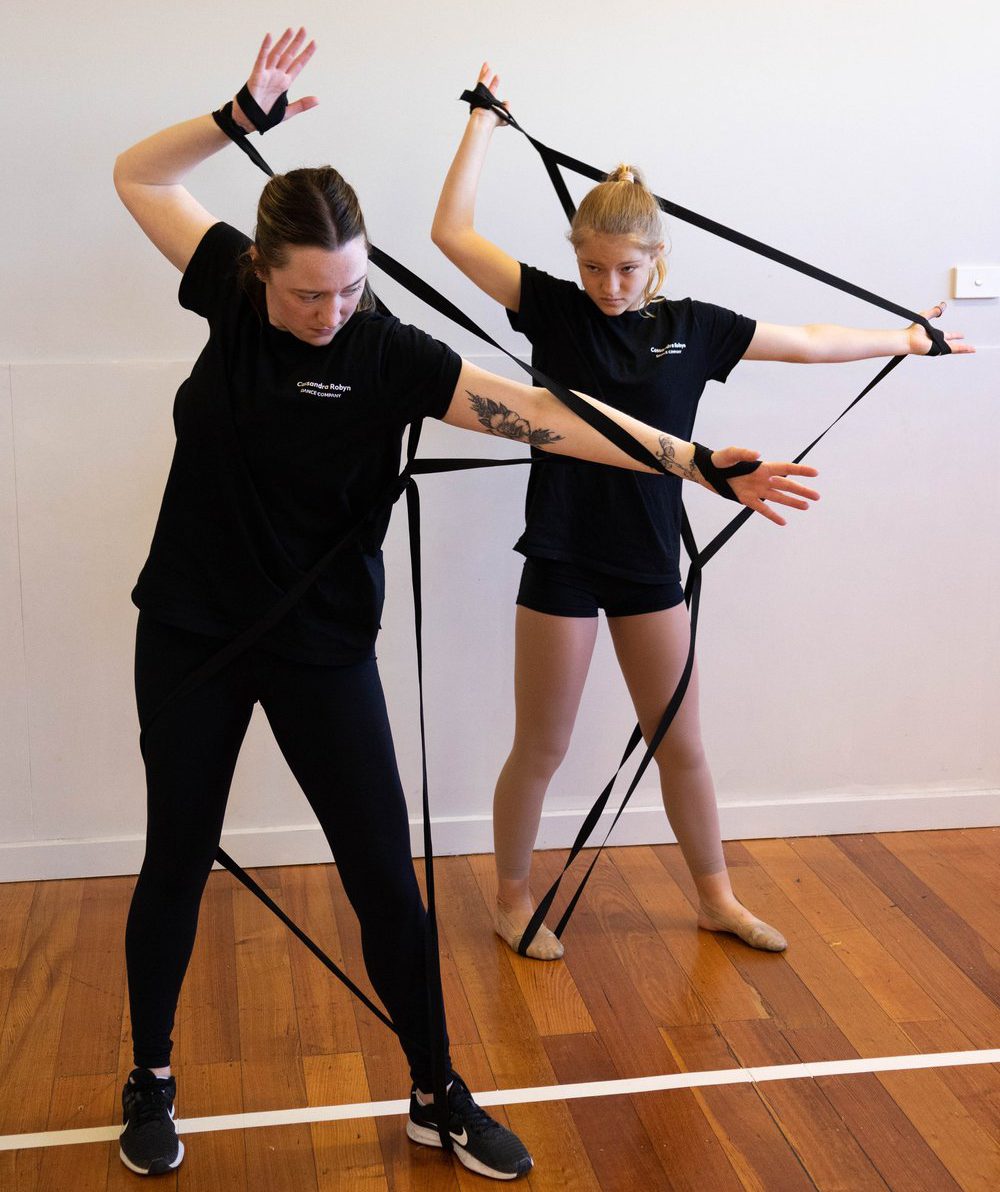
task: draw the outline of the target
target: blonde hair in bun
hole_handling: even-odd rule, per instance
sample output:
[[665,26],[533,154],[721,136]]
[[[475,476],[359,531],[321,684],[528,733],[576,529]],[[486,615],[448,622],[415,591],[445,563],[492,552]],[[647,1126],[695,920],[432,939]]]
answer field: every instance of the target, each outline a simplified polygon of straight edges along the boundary
[[573,219],[568,237],[576,250],[585,238],[592,233],[630,237],[642,251],[657,254],[642,296],[641,305],[646,305],[655,299],[666,278],[667,268],[662,252],[663,234],[660,208],[638,168],[622,162],[607,177],[605,181],[592,188],[584,197]]

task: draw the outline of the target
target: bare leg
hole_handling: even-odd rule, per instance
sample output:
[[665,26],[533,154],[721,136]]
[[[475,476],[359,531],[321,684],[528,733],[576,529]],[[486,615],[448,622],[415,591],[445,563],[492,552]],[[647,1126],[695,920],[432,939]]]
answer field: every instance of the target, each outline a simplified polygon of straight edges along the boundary
[[[706,930],[732,932],[754,947],[778,951],[787,946],[780,933],[757,918],[737,900],[732,889],[723,854],[714,786],[702,744],[698,700],[698,675],[696,666],[684,699],[656,754],[664,807],[693,878],[701,904],[697,924]],[[617,655],[646,740],[652,736],[681,674],[687,654],[690,631],[687,610],[683,604],[661,612],[608,619]]]
[[[545,793],[567,750],[593,652],[597,629],[597,617],[553,617],[518,605],[516,613],[515,661],[515,735],[512,748],[498,779],[494,800],[494,829],[498,890],[498,931],[514,948],[534,909],[529,886],[530,866]],[[536,959],[555,959],[563,953],[560,943],[550,932],[539,932],[528,953]]]

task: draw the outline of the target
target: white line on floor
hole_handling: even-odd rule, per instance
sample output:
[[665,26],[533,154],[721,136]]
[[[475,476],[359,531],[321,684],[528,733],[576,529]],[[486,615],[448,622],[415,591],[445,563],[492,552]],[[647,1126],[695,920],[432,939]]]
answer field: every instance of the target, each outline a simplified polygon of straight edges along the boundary
[[[866,1073],[1000,1063],[1000,1048],[991,1049],[764,1066],[524,1088],[478,1092],[473,1095],[481,1106],[508,1105],[604,1096],[618,1096],[657,1091],[746,1083],[838,1076]],[[401,1115],[408,1111],[407,1099],[301,1108],[178,1119],[178,1133],[185,1134]],[[119,1137],[120,1125],[0,1136],[0,1151],[111,1141]]]

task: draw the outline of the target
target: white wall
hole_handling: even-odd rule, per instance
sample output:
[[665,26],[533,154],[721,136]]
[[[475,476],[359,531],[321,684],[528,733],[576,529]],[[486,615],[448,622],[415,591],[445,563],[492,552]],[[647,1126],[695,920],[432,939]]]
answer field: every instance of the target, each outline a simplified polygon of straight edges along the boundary
[[[136,4],[6,0],[0,19],[8,60],[4,75],[3,293],[0,338],[0,879],[126,871],[138,866],[144,809],[131,690],[132,583],[145,554],[171,452],[171,396],[201,344],[203,326],[175,305],[176,280],[117,204],[109,178],[115,152],[158,126],[216,106],[240,85],[264,29],[302,19],[321,44],[302,86],[321,95],[320,109],[269,135],[261,147],[276,168],[332,159],[359,188],[373,239],[444,290],[507,344],[524,349],[499,312],[437,255],[427,236],[436,193],[464,121],[456,96],[489,54],[523,123],[544,140],[598,166],[634,159],[661,193],[917,309],[946,294],[952,265],[1000,263],[1000,186],[995,127],[1000,10],[983,0],[845,3],[666,3],[627,10],[600,3],[408,4]],[[905,362],[816,451],[824,501],[785,531],[751,522],[707,571],[701,647],[705,728],[729,836],[995,823],[1000,779],[997,684],[1000,490],[995,460],[1000,303],[953,301],[946,322],[981,347],[975,358]],[[504,470],[424,480],[429,731],[437,842],[443,852],[487,849],[491,785],[510,738],[511,636],[523,474]],[[811,368],[747,364],[705,396],[698,434],[712,445],[738,441],[786,457],[805,445],[875,373],[874,364]],[[893,325],[892,317],[673,222],[671,295],[694,294],[770,321]],[[242,757],[228,817],[232,850],[248,864],[324,857],[324,845],[267,735],[256,722]],[[513,254],[571,276],[562,217],[537,158],[520,136],[497,136],[480,203],[480,226]],[[573,748],[552,789],[541,843],[566,842],[615,763],[632,721],[606,640],[601,639]],[[419,813],[413,660],[401,517],[389,532],[390,597],[380,651],[407,791]],[[232,148],[199,170],[191,188],[218,215],[249,228],[260,175]],[[379,287],[396,311],[499,369],[511,368],[388,284]],[[645,782],[618,840],[668,839],[654,788]],[[424,432],[427,453],[503,453],[504,445],[434,426]],[[698,491],[689,503],[702,538],[735,510]]]

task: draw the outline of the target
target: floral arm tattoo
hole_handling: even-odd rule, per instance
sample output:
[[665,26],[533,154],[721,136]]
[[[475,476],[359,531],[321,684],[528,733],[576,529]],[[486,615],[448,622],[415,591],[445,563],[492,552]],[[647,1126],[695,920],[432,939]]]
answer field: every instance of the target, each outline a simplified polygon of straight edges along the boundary
[[470,404],[475,413],[480,424],[492,434],[525,443],[531,446],[541,447],[563,440],[564,436],[546,429],[532,429],[529,422],[501,403],[492,399],[475,394],[467,390]]
[[687,479],[696,480],[697,474],[693,459],[686,465],[680,463],[676,457],[675,441],[668,436],[661,434],[659,438],[660,450],[656,456],[665,467],[674,474],[678,474]]

